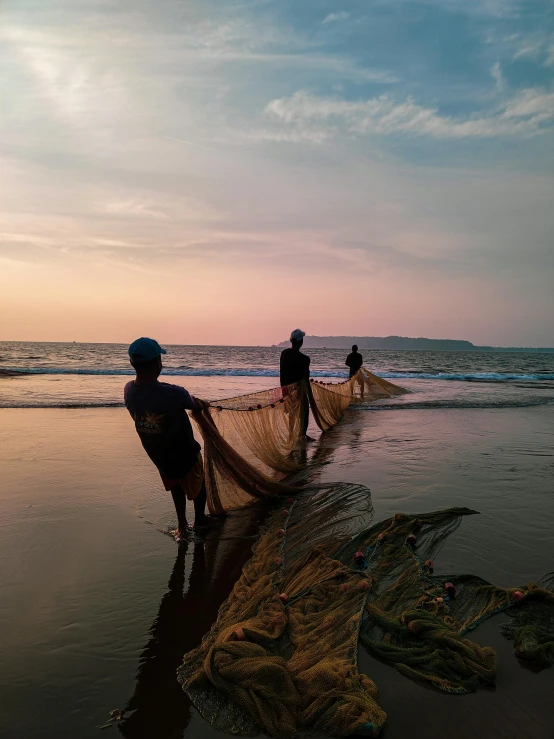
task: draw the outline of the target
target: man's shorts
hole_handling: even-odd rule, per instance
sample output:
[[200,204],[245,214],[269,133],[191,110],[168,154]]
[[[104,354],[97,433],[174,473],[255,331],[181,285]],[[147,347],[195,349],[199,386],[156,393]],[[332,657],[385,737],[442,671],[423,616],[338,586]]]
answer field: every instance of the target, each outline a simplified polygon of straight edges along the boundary
[[177,479],[172,479],[165,477],[160,471],[160,475],[166,491],[170,491],[174,487],[179,484],[184,491],[188,500],[194,500],[202,489],[204,481],[204,477],[203,460],[200,452],[195,464],[184,477]]

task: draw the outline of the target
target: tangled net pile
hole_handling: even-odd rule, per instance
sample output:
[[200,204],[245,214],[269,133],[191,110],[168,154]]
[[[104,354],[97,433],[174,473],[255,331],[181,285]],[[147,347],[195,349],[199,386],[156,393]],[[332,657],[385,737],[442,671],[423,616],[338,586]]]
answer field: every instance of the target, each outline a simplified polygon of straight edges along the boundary
[[213,402],[210,407],[192,414],[204,440],[205,460],[205,477],[209,511],[217,514],[249,504],[255,499],[266,499],[290,493],[290,488],[280,482],[284,477],[298,471],[302,465],[293,453],[298,447],[305,403],[309,403],[314,419],[322,431],[329,430],[339,421],[350,404],[358,400],[371,400],[406,393],[404,389],[392,384],[361,368],[351,379],[340,383],[313,382],[296,384]]
[[273,499],[277,507],[233,591],[220,609],[217,620],[199,647],[186,655],[177,676],[200,713],[217,729],[248,736],[262,731],[273,737],[292,737],[309,730],[333,736],[378,735],[387,717],[377,702],[377,688],[371,679],[357,670],[357,654],[359,642],[375,657],[394,666],[401,674],[423,685],[446,693],[465,693],[495,682],[496,660],[494,649],[474,644],[466,635],[483,620],[503,610],[512,617],[502,631],[514,642],[516,656],[544,668],[554,661],[554,576],[512,589],[499,588],[473,575],[435,576],[433,559],[444,541],[466,516],[477,512],[460,508],[414,516],[399,514],[371,527],[373,512],[369,490],[361,485],[341,484],[295,489],[283,480],[301,467],[295,453],[301,430],[302,404],[309,401],[315,421],[323,431],[333,427],[354,400],[392,396],[405,391],[363,370],[346,383],[296,385],[218,402],[194,416],[204,438],[208,503],[213,512],[246,505],[254,499]]
[[[396,667],[399,672],[423,685],[446,693],[466,693],[495,682],[496,660],[494,649],[471,642],[466,633],[494,614],[505,610],[512,618],[503,633],[514,641],[516,657],[544,668],[554,662],[554,576],[548,576],[542,583],[504,589],[471,575],[440,577],[433,575],[432,556],[464,516],[477,512],[458,508],[415,516],[401,514],[368,528],[372,512],[368,490],[362,486],[335,485],[317,491],[306,489],[284,510],[275,511],[249,562],[201,646],[186,655],[177,675],[200,713],[218,729],[237,734],[250,735],[263,731],[273,737],[291,737],[311,729],[331,736],[378,735],[387,717],[377,703],[377,688],[371,679],[357,670],[358,641],[374,656]],[[362,527],[362,532],[353,537],[353,527]]]

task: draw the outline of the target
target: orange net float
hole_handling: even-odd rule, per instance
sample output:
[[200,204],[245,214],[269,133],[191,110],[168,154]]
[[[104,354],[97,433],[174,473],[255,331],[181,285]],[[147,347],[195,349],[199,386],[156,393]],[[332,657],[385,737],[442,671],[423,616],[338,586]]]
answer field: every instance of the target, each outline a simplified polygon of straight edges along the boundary
[[449,597],[453,598],[454,597],[456,592],[454,584],[450,582],[446,582],[443,587],[449,596]]
[[247,638],[246,637],[244,630],[241,628],[236,628],[234,632],[235,639],[239,641],[243,641]]

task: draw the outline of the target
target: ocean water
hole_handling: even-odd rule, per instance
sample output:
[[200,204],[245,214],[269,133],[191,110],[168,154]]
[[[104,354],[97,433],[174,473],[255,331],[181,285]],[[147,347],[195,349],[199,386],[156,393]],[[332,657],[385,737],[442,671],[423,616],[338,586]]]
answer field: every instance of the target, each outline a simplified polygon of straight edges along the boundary
[[[267,511],[258,506],[232,515],[206,541],[179,548],[161,531],[174,517],[171,501],[140,445],[121,398],[129,369],[124,345],[0,343],[0,597],[0,737],[8,739],[58,739],[65,736],[94,739],[114,708],[126,709],[125,720],[106,732],[131,739],[223,739],[199,715],[176,682],[175,672],[184,653],[199,644],[248,559]],[[503,586],[521,585],[554,569],[554,354],[375,351],[366,357],[366,366],[410,390],[405,396],[362,404],[348,412],[336,428],[316,438],[309,451],[321,482],[361,482],[370,488],[377,522],[399,511],[414,513],[464,505],[481,512],[468,518],[445,545],[436,561],[437,573],[473,573]],[[389,713],[383,739],[419,739],[447,731],[449,738],[554,739],[554,668],[535,674],[519,665],[495,618],[472,634],[476,641],[494,646],[499,656],[497,688],[466,696],[445,696],[424,689],[360,651],[360,667],[377,683],[380,704]],[[276,385],[279,349],[259,347],[168,347],[166,374],[202,398],[217,399]],[[314,371],[323,377],[343,377],[346,351],[310,349]]]
[[[411,394],[392,401],[369,405],[368,409],[385,408],[448,407],[500,407],[542,405],[554,401],[554,353],[508,353],[389,351],[372,351],[365,354],[365,365],[377,374],[409,389]],[[40,343],[0,342],[0,407],[97,407],[122,405],[122,381],[124,376],[132,376],[125,345],[112,344]],[[168,354],[163,358],[166,381],[185,385],[194,392],[202,392],[210,400],[278,385],[280,349],[276,347],[166,346]],[[341,380],[348,376],[344,363],[347,351],[334,349],[310,349],[312,376]]]

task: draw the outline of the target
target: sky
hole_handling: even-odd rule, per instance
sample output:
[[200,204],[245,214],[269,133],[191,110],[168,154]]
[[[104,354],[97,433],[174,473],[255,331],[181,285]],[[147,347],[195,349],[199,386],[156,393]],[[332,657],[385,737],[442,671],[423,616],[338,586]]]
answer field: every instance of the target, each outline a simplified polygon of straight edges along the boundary
[[282,341],[296,326],[313,335],[396,335],[462,339],[489,345],[554,346],[554,2],[548,0],[156,0],[1,0],[0,19],[0,340],[89,341],[127,342],[143,334],[167,343],[264,345]]

